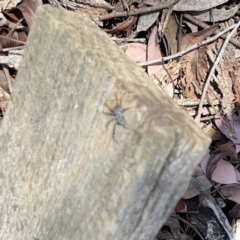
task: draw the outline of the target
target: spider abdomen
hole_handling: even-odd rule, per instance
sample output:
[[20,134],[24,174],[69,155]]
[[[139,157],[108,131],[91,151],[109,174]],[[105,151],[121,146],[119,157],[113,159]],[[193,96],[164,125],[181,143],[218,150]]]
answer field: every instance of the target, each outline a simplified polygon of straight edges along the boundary
[[122,107],[119,105],[118,105],[113,108],[114,118],[115,118],[118,125],[124,125],[125,123],[123,115]]

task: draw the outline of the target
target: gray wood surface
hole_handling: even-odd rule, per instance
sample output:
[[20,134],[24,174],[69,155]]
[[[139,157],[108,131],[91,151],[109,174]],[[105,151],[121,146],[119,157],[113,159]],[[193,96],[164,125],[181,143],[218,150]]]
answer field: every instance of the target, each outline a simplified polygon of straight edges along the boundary
[[[124,54],[109,38],[105,33],[87,19],[73,13],[45,6],[38,8],[33,25],[24,54],[24,58],[19,71],[11,100],[0,131],[1,146],[0,179],[1,189],[0,200],[1,204],[0,239],[22,239],[57,240],[61,239],[102,240],[144,240],[153,239],[164,222],[187,187],[192,171],[206,151],[210,141],[179,107],[152,83],[142,69],[128,59]],[[129,108],[124,114],[126,122],[133,130],[117,126],[116,131],[117,144],[112,137],[114,122],[106,129],[105,125],[112,118],[103,112],[110,112],[105,105],[106,102],[113,107],[116,103],[116,92],[122,97],[122,108]]]

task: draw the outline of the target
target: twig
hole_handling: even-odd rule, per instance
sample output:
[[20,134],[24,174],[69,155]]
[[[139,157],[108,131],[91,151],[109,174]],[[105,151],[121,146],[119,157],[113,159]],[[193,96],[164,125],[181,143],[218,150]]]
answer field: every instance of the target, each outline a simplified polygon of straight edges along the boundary
[[[203,107],[202,116],[204,116],[200,119],[206,120],[205,116],[206,117],[208,117],[210,115],[214,115],[216,118],[216,111],[211,107]],[[196,117],[194,116],[196,116],[198,112],[197,109],[198,111],[197,106],[196,108],[190,109],[189,108],[185,109],[187,111],[188,115],[194,118]],[[218,111],[220,111],[220,107],[218,106],[219,105],[215,106],[215,109]]]
[[[195,107],[199,105],[200,101],[199,99],[174,99],[175,102],[179,105],[186,107]],[[219,100],[215,99],[213,101],[212,99],[212,103],[213,105],[217,105],[219,104]],[[204,105],[208,105],[209,104],[207,100],[204,100]]]
[[201,193],[208,203],[209,207],[211,208],[218,219],[220,223],[221,223],[227,234],[230,239],[233,239],[233,231],[231,226],[229,223],[227,218],[218,204],[215,200],[202,184],[195,178],[193,177],[191,180],[192,185]]
[[212,37],[205,40],[199,43],[197,43],[189,47],[182,51],[172,55],[158,59],[149,61],[143,62],[138,63],[138,65],[142,66],[153,65],[151,64],[161,63],[184,55],[202,46],[203,45],[207,44],[214,41],[220,37],[222,35],[231,30],[239,24],[235,24],[225,29],[221,32]]
[[99,17],[99,20],[104,20],[116,17],[121,17],[134,15],[138,15],[142,13],[153,12],[163,9],[168,8],[180,1],[178,0],[170,0],[168,1],[163,3],[159,3],[157,6],[145,7],[139,9],[129,10],[131,11],[117,12],[111,12],[113,13],[103,15]]
[[240,20],[237,24],[233,25],[234,27],[232,31],[227,36],[225,41],[222,46],[216,59],[213,66],[212,67],[205,84],[202,94],[198,110],[198,114],[195,120],[198,124],[200,122],[201,112],[203,104],[204,99],[209,85],[210,81],[219,62],[222,57],[222,55],[226,47],[229,42],[230,39],[234,33],[238,28],[240,25]]
[[207,121],[213,119],[215,119],[215,116],[209,116],[201,118],[201,121]]
[[20,43],[25,45],[26,43],[22,41],[14,39],[11,38],[14,32],[22,21],[23,19],[22,17],[14,26],[6,36],[4,36],[0,35],[0,38],[9,40],[10,43],[11,41],[14,42]]
[[144,38],[131,39],[129,38],[123,38],[111,37],[112,40],[115,41],[130,42],[146,42],[146,39]]
[[25,45],[21,45],[23,46],[19,46],[7,48],[3,48],[2,51],[3,52],[7,52],[13,50],[20,50],[25,48]]
[[177,215],[177,219],[183,222],[191,227],[197,234],[200,238],[201,240],[205,240],[204,239],[200,233],[195,226],[184,219]]

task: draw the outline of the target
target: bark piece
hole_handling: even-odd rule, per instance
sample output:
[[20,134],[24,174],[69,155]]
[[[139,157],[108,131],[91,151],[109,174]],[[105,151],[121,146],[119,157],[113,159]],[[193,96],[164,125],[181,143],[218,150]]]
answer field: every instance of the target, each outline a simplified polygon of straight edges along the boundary
[[[109,38],[104,32],[87,19],[70,12],[41,5],[37,10],[33,25],[24,54],[11,100],[4,118],[0,134],[2,142],[1,149],[1,191],[0,200],[2,204],[0,223],[2,239],[65,239],[98,240],[153,239],[181,196],[187,188],[193,169],[203,156],[210,141],[203,133],[174,102],[157,89],[140,67],[130,60],[125,55]],[[124,114],[125,120],[132,130],[117,126],[116,131],[117,144],[112,138],[113,122],[106,130],[105,125],[112,117],[103,113],[108,111],[105,102],[112,106],[116,104],[115,93],[122,97],[122,107],[129,108]]]

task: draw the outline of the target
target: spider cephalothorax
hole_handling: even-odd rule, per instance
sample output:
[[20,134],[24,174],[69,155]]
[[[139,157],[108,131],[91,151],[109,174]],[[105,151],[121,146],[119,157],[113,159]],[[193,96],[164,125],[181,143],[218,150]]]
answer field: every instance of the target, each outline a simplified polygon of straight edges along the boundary
[[117,142],[116,137],[115,139],[116,126],[119,125],[136,132],[136,130],[129,128],[124,118],[123,113],[130,108],[122,109],[121,100],[121,98],[119,93],[117,93],[116,96],[116,105],[113,107],[112,107],[107,103],[105,104],[108,109],[109,109],[110,113],[106,113],[104,114],[112,116],[112,119],[107,122],[106,127],[107,128],[110,123],[114,121],[116,122],[114,124],[112,136],[115,142]]

